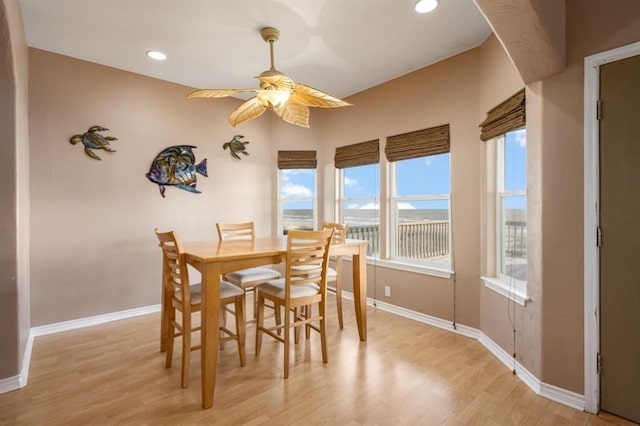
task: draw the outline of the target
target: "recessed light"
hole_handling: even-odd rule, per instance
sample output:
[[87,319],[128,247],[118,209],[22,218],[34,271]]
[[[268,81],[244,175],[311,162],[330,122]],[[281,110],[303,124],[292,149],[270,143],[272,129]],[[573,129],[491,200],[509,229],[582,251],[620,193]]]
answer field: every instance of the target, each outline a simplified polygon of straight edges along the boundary
[[163,52],[152,50],[150,50],[146,52],[147,56],[155,60],[162,61],[167,59],[167,58],[166,54],[162,53]]
[[439,1],[437,0],[418,0],[415,4],[414,8],[416,12],[421,13],[427,13],[433,11],[438,5]]

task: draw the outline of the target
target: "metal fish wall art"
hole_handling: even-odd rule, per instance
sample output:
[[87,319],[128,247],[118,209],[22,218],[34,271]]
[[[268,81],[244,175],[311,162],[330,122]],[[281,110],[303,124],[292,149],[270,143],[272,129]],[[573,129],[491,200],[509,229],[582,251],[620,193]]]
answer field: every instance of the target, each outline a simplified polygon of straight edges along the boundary
[[196,165],[193,150],[197,146],[186,145],[170,146],[165,149],[156,156],[152,163],[150,170],[145,176],[152,182],[158,184],[161,196],[165,199],[165,186],[175,186],[186,191],[194,193],[202,193],[196,189],[197,173],[207,177],[207,160],[205,159]]
[[117,151],[110,147],[110,141],[114,141],[118,138],[111,136],[105,136],[99,133],[110,130],[109,129],[98,125],[94,125],[88,129],[88,131],[83,134],[78,134],[74,135],[70,138],[69,142],[74,145],[80,142],[83,143],[85,152],[88,156],[97,160],[102,160],[99,156],[92,151],[92,149],[100,149],[112,153]]
[[232,139],[232,140],[223,144],[223,150],[229,148],[231,156],[239,160],[242,158],[237,154],[241,153],[244,155],[250,155],[246,150],[246,145],[250,143],[249,141],[241,141],[245,136],[236,134]]

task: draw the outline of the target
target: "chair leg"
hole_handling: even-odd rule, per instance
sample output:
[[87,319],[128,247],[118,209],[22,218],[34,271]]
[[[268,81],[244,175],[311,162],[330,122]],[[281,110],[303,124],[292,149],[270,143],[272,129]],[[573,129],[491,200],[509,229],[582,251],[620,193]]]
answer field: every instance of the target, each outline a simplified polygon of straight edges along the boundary
[[[226,328],[226,307],[225,305],[221,305],[220,309],[220,313],[219,326],[222,328]],[[225,337],[223,332],[219,330],[219,348],[220,350],[224,349],[224,343],[221,339]]]
[[240,359],[240,365],[243,366],[245,365],[245,329],[246,331],[244,308],[245,300],[244,295],[241,297],[237,297],[235,300],[235,311],[236,333],[238,346],[238,350]]
[[[274,303],[273,310],[274,308],[275,321],[277,326],[280,326],[282,323],[280,306]],[[281,336],[282,330],[283,329],[279,328],[277,330],[277,334]]]
[[341,278],[342,277],[338,276],[335,284],[336,294],[337,313],[338,313],[339,328],[342,330],[343,328],[343,320],[342,297],[342,291]]
[[[311,318],[312,314],[312,305],[307,305],[304,307],[304,311],[305,315],[304,314],[305,319],[307,319]],[[305,336],[307,340],[309,340],[311,335],[311,328],[310,323],[306,323],[308,324],[305,324]]]
[[252,291],[253,293],[253,317],[254,321],[257,320],[258,303],[257,290],[255,287],[254,288],[250,288],[245,290],[245,297],[248,292]]
[[257,301],[256,333],[255,350],[255,355],[257,356],[260,354],[262,341],[262,329],[264,321],[264,298],[256,288],[254,295]]
[[[293,311],[294,319],[294,323],[297,322],[299,318],[302,314],[303,307],[295,307]],[[294,344],[298,344],[300,339],[300,327],[294,327]]]
[[326,319],[326,313],[327,309],[326,304],[326,298],[323,298],[319,305],[320,324],[319,325],[321,340],[322,355],[323,363],[328,363],[327,339],[326,332],[327,328]]
[[289,369],[290,335],[291,317],[290,312],[285,308],[284,329],[284,365],[283,367],[284,379],[288,379]]
[[[160,351],[164,353],[167,349],[167,345],[169,338],[169,328],[173,326],[170,319],[170,311],[174,308],[171,304],[172,294],[172,290],[166,282],[163,276],[162,302],[161,315],[161,334]],[[163,270],[163,275],[166,273]]]
[[167,312],[167,320],[168,322],[167,327],[166,348],[165,346],[166,354],[165,368],[170,368],[172,364],[172,358],[174,346],[175,334],[175,328],[174,324],[175,318],[175,310],[172,306]]
[[181,381],[181,387],[184,388],[188,387],[189,371],[190,364],[191,342],[191,312],[183,312],[183,320],[182,325],[183,329],[182,338],[182,358]]

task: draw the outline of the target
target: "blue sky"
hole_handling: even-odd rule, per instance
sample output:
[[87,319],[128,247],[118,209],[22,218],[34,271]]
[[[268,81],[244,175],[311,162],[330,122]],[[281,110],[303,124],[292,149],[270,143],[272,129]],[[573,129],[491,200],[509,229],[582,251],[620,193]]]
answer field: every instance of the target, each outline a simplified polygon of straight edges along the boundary
[[[450,191],[450,154],[441,154],[397,162],[398,195],[448,195]],[[379,165],[370,165],[345,169],[345,198],[369,198],[349,207],[354,208],[378,208]],[[523,130],[507,134],[505,145],[505,190],[526,189],[526,132]],[[281,170],[282,199],[313,198],[314,170]],[[401,208],[424,208],[438,209],[447,207],[447,201],[412,202],[401,205]],[[291,209],[300,208],[311,208],[310,203],[291,202],[286,203],[285,208]],[[514,208],[524,207],[523,196],[513,200],[507,207]]]

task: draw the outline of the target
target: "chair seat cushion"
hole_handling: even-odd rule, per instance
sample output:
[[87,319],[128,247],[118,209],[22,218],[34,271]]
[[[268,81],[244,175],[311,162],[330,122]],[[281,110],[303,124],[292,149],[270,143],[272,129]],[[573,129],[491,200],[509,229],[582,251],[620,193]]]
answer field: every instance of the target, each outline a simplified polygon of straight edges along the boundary
[[225,279],[235,285],[242,286],[248,283],[258,282],[262,282],[270,280],[278,279],[282,276],[278,271],[268,268],[263,268],[258,267],[254,268],[248,268],[228,273],[225,275]]
[[[285,297],[285,278],[268,281],[257,286],[260,291],[284,299]],[[312,296],[320,293],[320,288],[317,284],[307,284],[291,285],[291,299],[310,296]]]
[[[332,281],[337,277],[337,271],[331,267],[327,267],[327,280]],[[317,267],[310,265],[300,265],[298,266],[292,266],[293,271],[294,270],[298,270],[303,271],[309,269],[313,269],[317,268]]]
[[[230,283],[225,281],[220,281],[220,299],[223,299],[231,297],[239,296],[244,294],[243,290],[236,286]],[[191,304],[200,304],[202,300],[202,294],[201,283],[197,283],[190,286],[191,300]],[[180,301],[182,301],[182,297],[181,290],[175,291],[175,298]]]
[[220,286],[220,299],[225,299],[227,298],[240,296],[244,295],[244,291],[241,288],[226,281],[221,281]]

